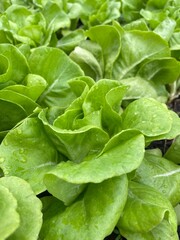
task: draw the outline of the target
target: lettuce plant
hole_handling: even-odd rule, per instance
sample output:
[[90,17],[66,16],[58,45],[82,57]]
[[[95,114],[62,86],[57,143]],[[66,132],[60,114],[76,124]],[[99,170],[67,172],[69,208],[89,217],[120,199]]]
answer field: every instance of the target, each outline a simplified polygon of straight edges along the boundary
[[[179,188],[180,182],[180,120],[178,114],[168,108],[168,103],[178,96],[180,68],[179,57],[179,5],[178,1],[139,1],[135,0],[121,1],[113,1],[33,0],[29,1],[15,0],[5,0],[0,3],[0,186],[1,215],[0,239],[48,240],[53,239],[80,240],[78,239],[102,240],[117,227],[121,235],[128,240],[178,239],[177,227],[180,222],[180,192]],[[157,141],[169,141],[173,142],[165,154],[160,148],[150,148]]]

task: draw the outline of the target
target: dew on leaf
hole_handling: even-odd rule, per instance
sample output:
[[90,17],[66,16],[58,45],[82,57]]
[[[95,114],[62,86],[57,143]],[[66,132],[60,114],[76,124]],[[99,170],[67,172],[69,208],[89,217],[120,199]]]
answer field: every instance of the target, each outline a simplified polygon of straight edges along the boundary
[[3,157],[0,157],[0,163],[3,163],[5,160]]

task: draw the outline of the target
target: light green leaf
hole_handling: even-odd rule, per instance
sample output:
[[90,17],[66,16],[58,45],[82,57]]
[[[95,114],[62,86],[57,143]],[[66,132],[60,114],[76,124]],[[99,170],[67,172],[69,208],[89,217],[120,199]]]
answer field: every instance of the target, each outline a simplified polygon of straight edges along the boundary
[[159,24],[154,30],[154,32],[158,34],[164,39],[168,42],[171,37],[175,29],[176,23],[176,21],[175,20],[170,18],[167,18]]
[[34,118],[27,118],[18,126],[9,132],[2,142],[0,146],[0,156],[2,160],[0,166],[3,170],[5,176],[17,176],[22,178],[29,182],[34,192],[38,194],[46,189],[43,180],[44,173],[52,168],[56,165],[57,161],[57,152],[44,131],[41,123],[38,119]]
[[[144,139],[142,135],[138,131],[130,130],[126,130],[118,134],[111,138],[102,151],[98,156],[90,156],[82,162],[78,164],[70,161],[62,162],[56,166],[53,170],[48,172],[45,176],[45,181],[51,181],[51,177],[55,176],[58,178],[68,182],[68,183],[81,184],[92,182],[97,183],[104,181],[104,180],[130,172],[137,168],[141,163],[144,153]],[[136,155],[133,154],[136,153]]]
[[173,111],[169,110],[170,116],[171,114],[172,123],[170,131],[164,134],[158,136],[146,137],[146,143],[149,144],[151,142],[158,140],[166,139],[170,139],[171,140],[175,138],[179,135],[180,135],[180,119],[178,115]]
[[96,42],[101,46],[102,50],[105,68],[103,76],[106,78],[111,77],[112,67],[114,62],[118,56],[119,54],[121,45],[119,33],[118,32],[114,26],[108,26],[103,25],[99,26],[96,26],[89,29],[86,33],[87,35],[91,40]]
[[47,86],[47,82],[41,76],[33,74],[28,74],[24,80],[25,87],[24,85],[13,85],[6,87],[6,90],[10,90],[22,94],[20,95],[24,95],[33,100],[36,101]]
[[180,183],[180,167],[172,162],[171,162],[164,158],[155,155],[150,153],[145,153],[145,157],[140,166],[136,171],[135,177],[134,181],[140,182],[141,183],[152,187],[156,189],[168,198],[172,205],[175,206],[179,203],[180,199],[180,191],[179,187]]
[[11,102],[21,107],[22,107],[25,112],[27,116],[30,115],[37,106],[37,104],[32,100],[24,95],[21,94],[13,91],[12,90],[4,89],[0,91],[0,99]]
[[1,53],[0,57],[1,61],[0,68],[1,72],[0,79],[0,87],[1,89],[1,84],[7,82],[20,83],[28,73],[29,71],[27,61],[26,59],[20,51],[14,46],[10,44],[0,44],[0,53]]
[[140,0],[124,0],[120,1],[122,2],[122,8],[123,20],[125,20],[125,22],[132,22],[132,21],[137,19],[141,17],[140,16],[139,10],[143,8],[144,4],[144,2]]
[[[92,153],[101,151],[104,145],[109,139],[108,134],[100,128],[96,126],[90,125],[85,126],[75,130],[67,129],[62,128],[53,126],[49,124],[46,118],[46,112],[42,111],[39,115],[40,120],[43,122],[46,131],[50,139],[52,140],[59,152],[66,156],[69,159],[75,162],[81,162],[86,155],[87,157],[87,154],[92,154]],[[78,146],[77,144],[78,141]]]
[[52,1],[47,1],[47,3],[44,7],[42,11],[43,16],[45,17],[48,28],[52,30],[52,32],[55,32],[60,29],[63,28],[67,27],[68,29],[70,26],[70,20],[66,13],[63,10],[58,4]]
[[[52,239],[57,240],[65,238],[69,240],[89,239],[90,240],[101,240],[103,239],[112,232],[120,216],[126,201],[127,193],[127,185],[128,183],[126,175],[121,175],[123,176],[110,179],[98,184],[89,184],[85,193],[84,192],[84,196],[70,206],[65,209],[63,207],[58,201],[54,200],[50,205],[46,207],[46,211],[44,213],[44,223],[41,231],[40,238],[47,240],[48,239]],[[54,209],[53,205],[56,206],[59,211]]]
[[180,164],[180,133],[179,136],[177,136],[164,156],[166,158],[171,161],[175,163]]
[[29,61],[30,68],[32,73],[42,76],[47,82],[48,86],[39,99],[39,104],[46,106],[67,106],[75,97],[69,88],[67,81],[75,77],[82,76],[83,74],[82,70],[62,51],[59,49],[47,47],[40,47],[33,50],[30,56]]
[[90,90],[87,95],[82,106],[85,117],[86,116],[90,115],[89,114],[99,110],[101,110],[102,126],[108,133],[108,134],[112,135],[118,132],[119,132],[121,122],[121,118],[119,114],[121,102],[127,90],[127,87],[120,84],[116,81],[106,79],[102,79],[97,82]]
[[17,211],[20,217],[20,225],[15,231],[8,239],[11,240],[17,240],[21,239],[32,240],[36,240],[39,234],[41,228],[42,222],[42,216],[41,209],[42,205],[40,201],[35,195],[30,186],[27,182],[20,178],[11,176],[12,177],[6,177],[0,178],[0,185],[1,185],[9,189],[9,190],[16,199],[17,201]]
[[147,25],[145,20],[142,18],[139,19],[134,21],[133,21],[123,26],[124,30],[128,31],[135,30],[148,31],[149,29]]
[[[165,224],[166,232],[165,234],[174,236],[170,239],[177,239],[177,222],[176,215],[172,206],[168,200],[161,194],[158,191],[151,187],[130,181],[129,186],[129,191],[127,201],[124,209],[117,226],[122,232],[123,236],[137,234],[136,236],[140,235],[141,239],[154,239],[152,240],[158,239],[153,237],[151,232],[155,232],[157,234],[162,229],[161,226]],[[128,239],[135,239],[133,236]],[[143,234],[145,234],[146,237],[143,238]]]
[[91,77],[96,80],[97,80],[103,77],[102,69],[101,68],[99,63],[92,53],[85,49],[78,46],[78,47],[75,48],[74,51],[72,51],[70,55],[69,55],[71,59],[75,62],[81,67],[85,74],[86,75]]
[[152,32],[149,32],[134,30],[135,31],[125,32],[122,34],[121,43],[121,50],[119,55],[117,59],[114,64],[112,75],[114,79],[120,80],[123,78],[131,77],[135,75],[138,69],[138,65],[143,63],[144,61],[151,60],[158,58],[166,57],[170,57],[170,50],[166,41],[164,41],[161,37],[156,34]]
[[122,229],[121,233],[129,240],[151,240],[164,239],[179,240],[179,238],[177,234],[172,228],[169,224],[168,220],[166,220],[164,219],[159,225],[151,230],[152,231],[139,233],[131,232],[124,232]]
[[17,201],[11,192],[12,191],[9,191],[7,187],[3,186],[0,181],[0,217],[1,215],[0,222],[0,240],[8,239],[6,238],[13,233],[19,226],[20,220],[19,215],[17,211]]
[[130,104],[129,104],[122,115],[122,125],[123,129],[136,129],[140,131],[146,136],[151,137],[156,136],[167,133],[170,131],[172,124],[172,118],[170,112],[165,105],[164,105],[153,99],[149,98],[142,98],[137,100],[136,100]]
[[82,29],[79,29],[75,30],[62,37],[58,42],[57,45],[57,47],[68,53],[69,53],[82,41],[86,39],[85,33]]
[[137,75],[139,75],[147,80],[150,80],[155,82],[153,83],[167,84],[175,82],[178,78],[180,74],[180,62],[179,62],[174,58],[160,58],[162,59],[157,59],[147,62],[138,70]]
[[168,97],[168,93],[164,86],[161,84],[157,84],[152,81],[148,81],[145,79],[138,76],[129,78],[125,79],[122,79],[120,82],[125,85],[128,86],[127,92],[124,98],[122,99],[126,100],[137,99],[145,97],[149,98],[153,98],[163,103],[164,103],[167,101]]

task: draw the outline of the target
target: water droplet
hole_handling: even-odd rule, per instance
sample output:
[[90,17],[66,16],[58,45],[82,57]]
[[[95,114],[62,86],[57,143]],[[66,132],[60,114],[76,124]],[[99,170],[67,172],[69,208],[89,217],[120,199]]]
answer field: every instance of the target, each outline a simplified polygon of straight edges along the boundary
[[25,150],[23,149],[25,148],[20,148],[19,151],[20,154],[23,154]]
[[3,163],[5,159],[2,157],[0,157],[0,163]]
[[17,129],[17,132],[19,135],[22,134],[22,130],[21,129]]
[[20,161],[20,162],[25,163],[26,161],[26,159],[25,158],[21,158]]
[[178,146],[174,146],[174,150],[176,151],[180,148]]

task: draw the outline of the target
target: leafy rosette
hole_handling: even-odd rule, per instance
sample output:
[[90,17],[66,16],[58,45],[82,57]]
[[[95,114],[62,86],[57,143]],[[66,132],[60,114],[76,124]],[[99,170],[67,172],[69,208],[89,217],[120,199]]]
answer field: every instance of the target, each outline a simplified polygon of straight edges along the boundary
[[[32,115],[22,121],[5,136],[0,146],[1,158],[1,167],[5,177],[16,176],[22,178],[28,182],[37,195],[47,190],[52,196],[42,197],[44,219],[39,238],[48,239],[59,239],[65,236],[68,240],[75,239],[102,239],[113,231],[116,224],[124,236],[131,234],[132,229],[127,228],[126,213],[131,196],[131,189],[141,195],[141,187],[134,190],[134,183],[129,183],[133,181],[142,186],[142,191],[148,192],[145,202],[145,210],[151,206],[148,198],[154,199],[154,195],[159,196],[159,201],[162,206],[159,210],[158,220],[151,224],[152,217],[147,218],[147,227],[135,229],[133,235],[140,231],[148,233],[153,229],[155,238],[161,230],[161,224],[167,228],[167,236],[172,233],[176,236],[175,228],[177,224],[173,207],[180,201],[180,196],[177,190],[178,183],[172,193],[171,184],[166,185],[166,193],[160,186],[172,172],[179,175],[179,170],[177,164],[164,160],[165,167],[158,171],[159,161],[153,160],[153,172],[147,163],[147,155],[144,155],[145,149],[152,141],[162,139],[172,139],[180,134],[180,122],[178,116],[170,111],[165,105],[151,98],[142,98],[132,102],[124,109],[123,104],[124,98],[127,93],[128,87],[114,80],[102,79],[96,82],[89,77],[82,76],[64,80],[65,87],[59,90],[60,79],[50,83],[51,75],[46,74],[46,69],[40,75],[50,81],[39,101],[50,106],[43,108],[37,108]],[[38,75],[40,65],[48,58],[32,53],[29,61],[31,68]],[[147,183],[143,177],[143,168],[149,168],[149,178],[153,176],[154,181]],[[57,92],[63,96],[63,90],[66,101],[59,103],[56,98]],[[42,59],[39,66],[33,64],[32,58]],[[45,54],[51,54],[55,50],[48,48]],[[141,206],[138,201],[135,207],[138,211]],[[58,49],[57,54],[67,59]],[[44,48],[40,48],[34,51],[41,52]],[[72,63],[73,68],[78,67]],[[171,172],[166,173],[166,169]]]

